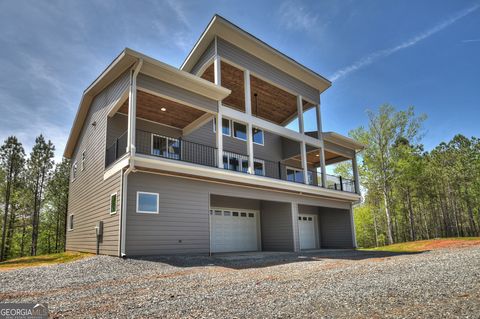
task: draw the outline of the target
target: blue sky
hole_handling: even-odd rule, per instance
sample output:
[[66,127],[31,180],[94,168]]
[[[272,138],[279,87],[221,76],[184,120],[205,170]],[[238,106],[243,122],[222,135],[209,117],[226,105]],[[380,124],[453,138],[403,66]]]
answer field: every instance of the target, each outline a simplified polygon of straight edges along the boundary
[[[178,67],[182,62],[214,13],[218,13],[301,63],[332,80],[334,85],[322,96],[323,129],[347,134],[349,130],[366,124],[366,109],[374,109],[387,102],[402,110],[412,104],[418,113],[426,113],[424,145],[429,149],[459,133],[469,136],[480,136],[480,1],[461,0],[443,1],[385,1],[381,0],[343,1],[185,1],[42,1],[0,0],[0,140],[14,134],[19,137],[29,153],[36,135],[42,133],[57,145],[56,159],[61,157],[82,92],[119,53],[126,46]],[[311,113],[306,120],[307,128],[313,128],[314,117]]]

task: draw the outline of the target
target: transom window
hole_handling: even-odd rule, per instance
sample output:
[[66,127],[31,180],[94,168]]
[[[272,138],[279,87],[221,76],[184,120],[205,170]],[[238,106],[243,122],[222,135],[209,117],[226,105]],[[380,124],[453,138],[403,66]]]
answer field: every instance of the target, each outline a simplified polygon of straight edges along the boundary
[[233,122],[233,136],[238,139],[240,139],[246,141],[247,139],[247,130],[246,125],[241,123],[235,122]]
[[253,139],[253,143],[261,145],[264,145],[264,134],[263,130],[253,127],[252,130]]
[[151,153],[152,155],[164,157],[174,159],[180,159],[181,151],[180,144],[180,140],[172,138],[159,135],[152,134],[151,147]]
[[159,212],[159,194],[157,193],[141,192],[137,192],[137,205],[136,209],[137,213],[150,213],[155,214]]
[[[222,119],[222,134],[226,136],[231,136],[231,122],[229,119],[223,118]],[[216,120],[213,120],[213,131],[216,132]]]

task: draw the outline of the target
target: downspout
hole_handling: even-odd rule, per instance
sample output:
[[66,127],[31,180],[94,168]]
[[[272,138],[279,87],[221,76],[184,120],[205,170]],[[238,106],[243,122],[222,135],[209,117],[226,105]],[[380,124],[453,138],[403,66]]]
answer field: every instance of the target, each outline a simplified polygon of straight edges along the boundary
[[131,75],[129,95],[129,113],[131,117],[129,120],[129,124],[128,139],[129,143],[127,147],[130,154],[128,167],[123,174],[122,195],[122,204],[120,224],[121,230],[120,256],[125,258],[126,254],[125,252],[126,240],[126,225],[127,203],[127,194],[128,176],[131,172],[135,172],[134,160],[136,151],[135,144],[135,131],[136,109],[136,78],[143,64],[143,59],[139,59]]

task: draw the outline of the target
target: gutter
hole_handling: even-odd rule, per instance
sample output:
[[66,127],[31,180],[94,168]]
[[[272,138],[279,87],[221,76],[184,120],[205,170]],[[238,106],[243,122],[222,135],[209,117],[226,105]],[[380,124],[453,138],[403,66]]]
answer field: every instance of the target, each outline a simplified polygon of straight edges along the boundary
[[[128,176],[131,172],[135,172],[135,166],[134,160],[136,151],[135,144],[135,136],[133,133],[133,138],[130,139],[130,143],[129,147],[130,153],[129,165],[127,169],[123,172],[122,179],[123,180],[122,187],[122,205],[120,223],[120,256],[125,258],[126,254],[125,252],[126,240],[126,224],[127,204],[128,188],[127,190],[128,180]],[[130,103],[136,102],[136,79],[139,72],[143,64],[143,59],[139,59],[131,78],[130,89]],[[136,117],[136,112],[132,114]],[[130,136],[132,136],[132,131],[130,131]],[[132,130],[132,126],[128,128]],[[135,123],[135,119],[132,121]],[[133,129],[135,129],[135,125],[134,125]],[[136,109],[136,103],[135,106]]]

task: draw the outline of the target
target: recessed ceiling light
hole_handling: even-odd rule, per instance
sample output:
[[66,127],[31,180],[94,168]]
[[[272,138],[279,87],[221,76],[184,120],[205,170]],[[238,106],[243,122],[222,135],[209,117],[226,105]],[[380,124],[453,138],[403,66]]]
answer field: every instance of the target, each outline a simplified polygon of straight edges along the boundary
[[161,109],[162,112],[165,112],[166,110],[165,106],[164,108],[163,106]]
[[314,155],[317,157],[319,157],[319,154]]

